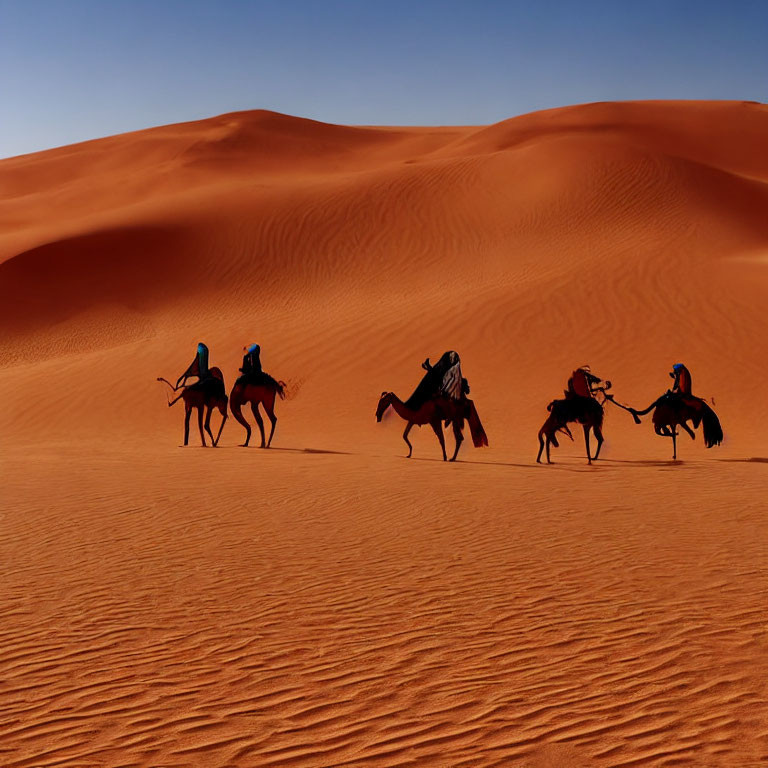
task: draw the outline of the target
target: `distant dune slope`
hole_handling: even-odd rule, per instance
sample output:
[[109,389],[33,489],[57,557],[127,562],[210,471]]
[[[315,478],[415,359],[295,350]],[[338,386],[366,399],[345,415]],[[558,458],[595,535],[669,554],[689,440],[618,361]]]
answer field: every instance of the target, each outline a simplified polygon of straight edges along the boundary
[[[573,366],[586,363],[613,380],[619,397],[645,404],[667,386],[666,371],[680,358],[691,366],[697,391],[721,404],[731,447],[748,450],[762,443],[757,425],[768,417],[761,383],[768,378],[768,362],[758,353],[767,332],[762,305],[768,278],[768,108],[761,104],[726,102],[595,103],[521,116],[484,128],[369,128],[337,126],[257,110],[106,138],[0,162],[0,388],[10,406],[8,429],[34,441],[42,424],[48,433],[90,432],[105,425],[151,438],[172,429],[155,412],[162,404],[153,377],[182,369],[200,337],[231,380],[242,344],[257,339],[265,347],[265,364],[304,384],[294,407],[306,437],[320,431],[342,439],[369,412],[372,398],[386,386],[404,393],[416,383],[422,358],[456,347],[500,444],[515,442],[504,421],[534,430],[547,399],[557,395]],[[52,375],[63,385],[88,381],[73,391],[67,409],[46,395]],[[344,386],[346,408],[332,419],[322,409],[334,386]],[[617,413],[616,428],[638,436]],[[39,405],[33,411],[24,406],[31,395]]]

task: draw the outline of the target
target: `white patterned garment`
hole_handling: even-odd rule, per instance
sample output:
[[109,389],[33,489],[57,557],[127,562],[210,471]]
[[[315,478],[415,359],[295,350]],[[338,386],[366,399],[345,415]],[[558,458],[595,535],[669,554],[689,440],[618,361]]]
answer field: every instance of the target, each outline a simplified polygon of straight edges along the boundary
[[461,399],[462,391],[462,375],[460,366],[460,362],[457,358],[457,362],[448,369],[444,375],[441,388],[441,392],[445,395],[453,399],[457,400]]

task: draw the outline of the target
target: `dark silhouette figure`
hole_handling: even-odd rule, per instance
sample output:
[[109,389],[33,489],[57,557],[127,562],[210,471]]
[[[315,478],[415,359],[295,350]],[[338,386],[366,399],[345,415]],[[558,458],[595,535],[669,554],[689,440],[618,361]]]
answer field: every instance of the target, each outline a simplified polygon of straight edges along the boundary
[[611,388],[610,381],[605,382],[605,386],[601,388],[597,386],[603,382],[600,378],[592,374],[589,366],[583,366],[573,371],[573,372],[567,383],[567,388],[564,393],[566,398],[570,398],[576,396],[589,398],[594,397],[596,392]]
[[[568,427],[569,423],[580,423],[583,427],[587,457],[589,465],[598,458],[603,441],[602,429],[604,414],[603,405],[592,396],[587,397],[575,394],[565,399],[552,401],[548,406],[549,416],[538,432],[539,449],[536,461],[540,464],[542,453],[546,445],[546,452],[547,464],[552,463],[550,457],[550,444],[558,448],[557,432],[561,431],[572,440],[572,435]],[[593,457],[590,452],[590,428],[593,432],[598,446]]]
[[421,364],[426,372],[416,389],[404,404],[411,409],[418,409],[429,400],[438,397],[444,397],[458,401],[465,395],[469,393],[468,381],[462,377],[459,354],[454,351],[449,351],[444,353],[434,366],[430,364],[429,357]]
[[[597,459],[603,442],[602,428],[604,415],[603,404],[595,397],[600,392],[606,400],[613,398],[605,391],[611,387],[611,382],[602,380],[591,372],[590,367],[585,365],[574,370],[567,382],[567,387],[564,393],[565,399],[552,401],[547,408],[550,414],[538,432],[539,448],[536,461],[541,464],[541,457],[545,447],[547,463],[552,463],[550,457],[550,445],[558,447],[557,432],[561,432],[574,440],[567,423],[580,423],[583,427],[588,463],[591,464],[593,459]],[[590,451],[590,428],[594,434],[597,442],[597,448],[594,457]]]
[[[479,418],[474,402],[467,397],[470,391],[467,379],[463,377],[459,355],[454,351],[446,351],[434,366],[426,359],[422,365],[426,372],[416,389],[404,404],[409,410],[418,412],[429,400],[446,399],[452,406],[451,411],[459,421],[458,430],[463,433],[464,419],[469,423],[471,436],[475,447],[488,446],[488,440]],[[452,423],[448,418],[445,422],[446,427]]]
[[451,461],[455,461],[462,441],[465,419],[469,424],[474,447],[488,446],[488,440],[473,401],[468,399],[469,387],[468,381],[462,375],[459,355],[454,351],[446,351],[434,366],[426,359],[422,365],[426,372],[410,398],[404,402],[391,392],[383,392],[376,411],[377,421],[381,421],[383,414],[390,406],[408,423],[402,436],[409,448],[408,458],[412,457],[412,446],[408,438],[409,433],[414,425],[430,424],[439,440],[443,453],[443,459],[447,459],[443,434],[443,422],[446,428],[452,425],[456,446]]
[[[225,423],[228,417],[227,412],[228,399],[225,390],[223,376],[219,368],[215,367],[206,370],[206,377],[194,385],[184,387],[183,392],[173,400],[168,402],[169,407],[173,405],[179,400],[183,400],[185,407],[184,446],[188,446],[190,416],[193,409],[197,409],[198,415],[198,424],[203,448],[206,444],[203,428],[203,409],[207,409],[204,426],[210,437],[213,447],[217,446]],[[215,439],[210,428],[211,415],[214,409],[218,409],[222,416],[222,421]],[[160,376],[157,380],[165,383],[175,392],[178,388],[178,381],[176,387]],[[189,375],[199,375],[195,373]]]
[[[261,448],[270,448],[277,421],[274,411],[275,397],[285,398],[285,383],[277,380],[262,370],[259,345],[253,344],[247,347],[240,371],[242,375],[237,380],[230,394],[230,408],[234,417],[246,430],[246,439],[242,447],[248,447],[251,436],[251,427],[242,413],[242,406],[249,403],[255,420],[261,435]],[[262,406],[271,423],[269,439],[265,441],[264,425],[258,406]]]
[[245,349],[246,354],[244,355],[242,364],[239,370],[242,375],[238,380],[244,383],[263,383],[260,379],[263,372],[260,357],[260,345],[256,344],[252,344]]
[[[178,379],[175,386],[171,388],[175,391],[183,387],[191,387],[198,390],[202,390],[206,388],[212,377],[209,367],[209,351],[207,346],[202,342],[198,343],[195,357],[192,362],[186,370]],[[187,379],[192,377],[197,377],[198,381],[191,385],[186,384]],[[215,385],[210,386],[215,389]]]
[[[641,411],[629,408],[636,423],[641,424],[640,417],[653,411],[652,420],[656,434],[673,438],[673,459],[677,459],[676,450],[676,442],[679,426],[694,440],[696,430],[701,423],[705,446],[710,448],[721,443],[723,439],[723,432],[719,419],[711,407],[702,399],[692,394],[692,377],[685,365],[678,363],[673,366],[673,371],[669,374],[674,380],[673,387],[655,401],[647,408]],[[687,424],[690,420],[692,427]]]
[[402,437],[409,448],[408,458],[412,457],[412,445],[408,439],[409,432],[414,425],[421,426],[427,424],[431,426],[437,437],[441,447],[444,461],[447,460],[443,430],[443,423],[452,424],[455,441],[455,452],[449,461],[455,461],[463,438],[462,430],[463,426],[463,405],[446,397],[431,398],[422,403],[418,408],[412,408],[402,401],[393,392],[382,392],[376,411],[376,422],[381,422],[384,413],[391,406],[400,417],[408,422]]

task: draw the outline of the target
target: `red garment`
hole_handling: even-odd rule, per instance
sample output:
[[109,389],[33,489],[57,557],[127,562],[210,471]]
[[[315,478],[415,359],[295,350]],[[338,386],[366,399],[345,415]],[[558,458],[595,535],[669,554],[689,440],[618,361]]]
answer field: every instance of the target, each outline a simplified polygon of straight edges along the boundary
[[691,375],[687,368],[681,367],[678,378],[677,387],[679,392],[684,395],[692,395],[692,382]]
[[570,388],[573,393],[579,396],[586,397],[591,397],[592,395],[590,387],[585,373],[582,369],[578,369],[573,371],[570,384],[571,384]]

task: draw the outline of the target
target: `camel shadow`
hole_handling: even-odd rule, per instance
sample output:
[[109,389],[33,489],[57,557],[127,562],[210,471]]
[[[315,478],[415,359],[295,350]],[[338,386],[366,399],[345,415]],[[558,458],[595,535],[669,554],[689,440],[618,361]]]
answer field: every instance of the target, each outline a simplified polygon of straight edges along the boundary
[[675,467],[680,468],[687,464],[686,468],[692,468],[692,463],[677,459],[665,460],[630,460],[608,459],[601,459],[602,462],[609,463],[622,464],[632,466],[654,468]]
[[[268,448],[263,448],[254,445],[247,448],[255,452],[260,451],[269,453],[274,452],[290,452],[308,454],[318,454],[337,455],[352,456],[357,454],[349,452],[326,449],[312,448],[284,447],[280,447],[272,446]],[[235,445],[217,446],[221,449],[228,449],[232,450],[245,448],[245,446],[239,444]]]
[[762,457],[749,457],[745,458],[732,458],[716,459],[720,462],[737,463],[761,463],[768,464],[768,458]]
[[574,472],[584,472],[599,471],[601,467],[593,465],[585,465],[583,468],[575,465],[565,465],[561,463],[542,464],[538,464],[534,461],[529,464],[510,462],[488,461],[481,461],[458,459],[453,462],[445,462],[440,458],[414,457],[409,458],[404,456],[400,457],[409,461],[416,461],[455,464],[463,464],[484,466],[511,467],[536,471],[546,467],[556,470]]

